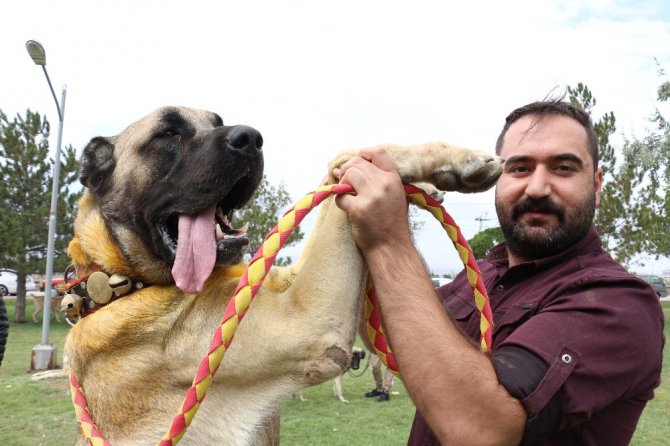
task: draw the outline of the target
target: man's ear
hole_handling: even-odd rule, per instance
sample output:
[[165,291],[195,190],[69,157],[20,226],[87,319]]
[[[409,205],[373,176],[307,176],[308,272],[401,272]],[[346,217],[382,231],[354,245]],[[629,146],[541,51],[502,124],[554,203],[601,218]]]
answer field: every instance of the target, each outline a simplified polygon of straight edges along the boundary
[[600,204],[600,200],[602,188],[603,177],[603,173],[602,168],[598,168],[595,174],[594,179],[595,200],[595,204],[596,208],[599,208]]
[[94,137],[87,145],[84,149],[81,159],[79,170],[79,174],[80,182],[86,187],[94,191],[98,190],[106,181],[110,175],[115,165],[114,152],[114,144],[110,139],[102,137]]

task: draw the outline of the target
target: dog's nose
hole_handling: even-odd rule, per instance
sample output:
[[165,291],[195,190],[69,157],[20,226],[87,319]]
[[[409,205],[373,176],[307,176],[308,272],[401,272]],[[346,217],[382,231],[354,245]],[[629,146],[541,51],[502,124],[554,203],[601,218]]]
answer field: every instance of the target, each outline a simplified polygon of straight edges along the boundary
[[240,151],[252,156],[256,156],[261,153],[263,144],[263,138],[259,131],[251,127],[242,125],[238,125],[230,128],[227,134],[226,139],[227,144],[230,146],[230,149]]

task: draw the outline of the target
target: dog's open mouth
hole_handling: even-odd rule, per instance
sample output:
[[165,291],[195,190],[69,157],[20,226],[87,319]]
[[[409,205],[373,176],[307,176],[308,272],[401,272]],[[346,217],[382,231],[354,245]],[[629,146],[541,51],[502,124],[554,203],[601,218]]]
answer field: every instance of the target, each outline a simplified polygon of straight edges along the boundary
[[189,293],[199,293],[203,288],[204,284],[216,264],[237,263],[240,259],[243,247],[249,243],[246,234],[247,223],[242,228],[236,229],[231,225],[234,209],[226,209],[222,202],[195,215],[183,214],[174,214],[168,217],[164,224],[158,225],[158,231],[165,246],[174,256],[172,274],[176,285],[183,291]]

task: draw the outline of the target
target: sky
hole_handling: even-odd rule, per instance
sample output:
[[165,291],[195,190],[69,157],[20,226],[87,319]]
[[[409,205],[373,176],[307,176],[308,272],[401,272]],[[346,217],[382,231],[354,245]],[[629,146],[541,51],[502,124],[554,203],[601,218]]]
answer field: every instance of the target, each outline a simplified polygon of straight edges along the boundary
[[[340,151],[383,143],[413,144],[437,140],[491,152],[506,115],[515,108],[584,82],[597,98],[596,117],[613,110],[617,120],[615,143],[644,133],[656,105],[656,89],[665,78],[658,75],[659,67],[670,70],[670,2],[663,0],[621,1],[610,0],[458,1],[339,0],[335,1],[250,0],[244,1],[74,1],[24,0],[6,3],[0,16],[0,109],[11,117],[28,109],[45,114],[52,124],[51,145],[56,147],[57,110],[41,68],[33,64],[24,47],[28,39],[39,40],[46,50],[48,72],[60,101],[62,85],[66,85],[63,143],[81,150],[92,137],[116,135],[130,123],[162,105],[184,105],[219,112],[227,125],[242,124],[254,126],[263,134],[266,175],[273,185],[283,184],[295,201],[317,187],[326,172],[327,162]],[[448,194],[444,205],[468,239],[481,229],[497,226],[492,191],[474,195]],[[442,228],[425,212],[426,225],[415,239],[430,269],[437,274],[452,274],[463,268]],[[670,268],[670,261],[650,262],[639,272],[657,273]],[[282,254],[296,256],[301,246],[288,249]],[[313,219],[311,213],[302,225],[307,232]]]

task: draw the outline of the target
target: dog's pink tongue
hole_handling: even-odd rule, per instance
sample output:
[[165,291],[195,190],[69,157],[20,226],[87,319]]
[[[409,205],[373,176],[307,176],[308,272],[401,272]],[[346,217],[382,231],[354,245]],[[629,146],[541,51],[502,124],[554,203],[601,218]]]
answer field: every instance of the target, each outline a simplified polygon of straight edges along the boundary
[[180,215],[178,225],[179,233],[175,260],[172,270],[173,277],[177,286],[186,293],[198,293],[202,291],[205,282],[213,270],[216,259],[215,218],[215,207],[195,216]]

